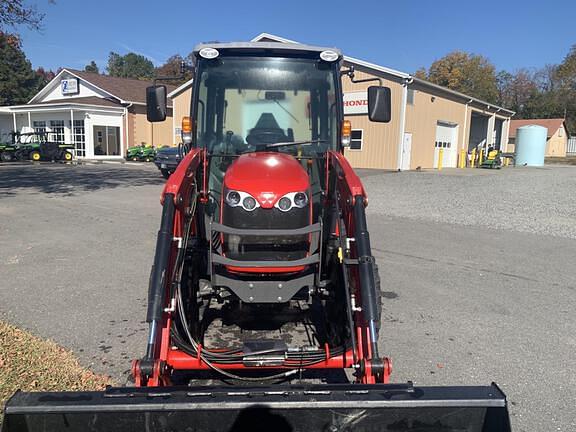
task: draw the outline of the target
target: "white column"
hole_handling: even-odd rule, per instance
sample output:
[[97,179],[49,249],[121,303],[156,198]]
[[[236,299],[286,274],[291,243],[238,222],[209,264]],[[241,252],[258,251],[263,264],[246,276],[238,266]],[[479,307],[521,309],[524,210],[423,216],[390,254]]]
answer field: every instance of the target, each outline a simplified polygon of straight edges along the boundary
[[508,152],[509,132],[510,122],[511,118],[506,118],[505,122],[504,120],[504,125],[502,133],[502,143],[501,148],[503,152]]
[[463,150],[467,150],[465,151],[468,152],[469,141],[469,137],[466,136],[467,128],[468,105],[468,101],[465,105],[464,119],[463,124],[463,135],[462,144],[461,146]]
[[399,134],[398,141],[397,169],[399,172],[402,168],[403,160],[403,148],[405,128],[406,113],[407,99],[408,87],[408,83],[405,79],[402,85],[402,98],[400,116]]
[[128,117],[129,113],[127,107],[125,107],[124,110],[124,121],[122,122],[123,128],[124,129],[122,135],[121,133],[122,139],[121,152],[121,156],[125,157],[127,155],[127,151],[129,143],[129,138],[128,133],[129,135]]
[[489,118],[487,132],[487,145],[486,149],[489,147],[494,145],[494,136],[495,118],[495,114],[491,114],[493,115]]
[[16,117],[16,113],[15,112],[11,113],[13,114],[13,122],[14,132],[18,132],[17,125]]
[[28,125],[31,129],[32,128],[31,115],[30,111],[27,112],[28,118]]
[[76,157],[76,146],[74,140],[74,118],[73,109],[70,109],[70,144],[74,145],[74,153]]

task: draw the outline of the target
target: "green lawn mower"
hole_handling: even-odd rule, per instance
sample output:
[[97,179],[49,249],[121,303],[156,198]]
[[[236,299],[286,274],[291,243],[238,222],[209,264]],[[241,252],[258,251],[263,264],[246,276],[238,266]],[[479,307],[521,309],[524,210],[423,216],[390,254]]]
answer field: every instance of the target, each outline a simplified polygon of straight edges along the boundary
[[7,143],[0,143],[0,161],[3,162],[9,162],[17,159],[15,155],[17,148],[15,145]]
[[126,159],[130,161],[142,161],[149,162],[153,161],[156,154],[156,150],[153,146],[143,144],[139,146],[128,147]]
[[488,154],[486,158],[479,167],[484,168],[492,168],[499,169],[503,166],[502,156],[502,152],[499,150],[489,149]]

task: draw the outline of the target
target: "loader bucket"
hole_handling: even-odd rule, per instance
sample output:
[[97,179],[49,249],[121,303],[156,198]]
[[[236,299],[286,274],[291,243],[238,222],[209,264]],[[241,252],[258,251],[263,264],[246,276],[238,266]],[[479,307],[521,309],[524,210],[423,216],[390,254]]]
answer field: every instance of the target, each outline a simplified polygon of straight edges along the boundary
[[295,432],[304,431],[341,432],[348,431],[430,431],[509,432],[510,428],[505,396],[496,385],[481,387],[419,387],[383,384],[379,385],[325,385],[303,386],[239,387],[135,388],[110,389],[104,392],[26,393],[18,392],[7,402],[2,432],[111,431],[203,431]]

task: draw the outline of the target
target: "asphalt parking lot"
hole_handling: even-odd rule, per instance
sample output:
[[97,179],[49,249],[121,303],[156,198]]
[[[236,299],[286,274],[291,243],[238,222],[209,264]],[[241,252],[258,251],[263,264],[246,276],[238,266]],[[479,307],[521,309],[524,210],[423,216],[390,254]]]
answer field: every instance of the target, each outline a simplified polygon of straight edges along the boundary
[[[380,266],[385,300],[381,340],[382,351],[394,359],[393,381],[411,380],[422,385],[479,384],[498,383],[508,395],[514,431],[576,431],[576,376],[573,372],[576,344],[576,167],[552,167],[541,169],[507,169],[499,171],[461,171],[389,173],[361,171],[370,199],[368,210],[373,250]],[[145,345],[145,314],[147,285],[160,215],[159,196],[164,183],[155,167],[142,165],[93,165],[69,166],[54,164],[17,166],[3,164],[0,173],[0,318],[52,339],[76,352],[83,364],[112,376],[120,385],[126,382],[131,359],[141,356]]]

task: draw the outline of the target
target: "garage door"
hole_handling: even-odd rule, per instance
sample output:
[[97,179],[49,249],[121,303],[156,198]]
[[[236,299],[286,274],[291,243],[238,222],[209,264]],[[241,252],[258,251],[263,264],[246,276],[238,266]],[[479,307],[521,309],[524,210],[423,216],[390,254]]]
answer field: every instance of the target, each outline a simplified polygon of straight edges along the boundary
[[456,167],[457,160],[458,138],[458,125],[453,123],[437,121],[436,136],[434,154],[434,168],[438,168],[438,161],[440,149],[443,149],[443,154],[442,167]]

